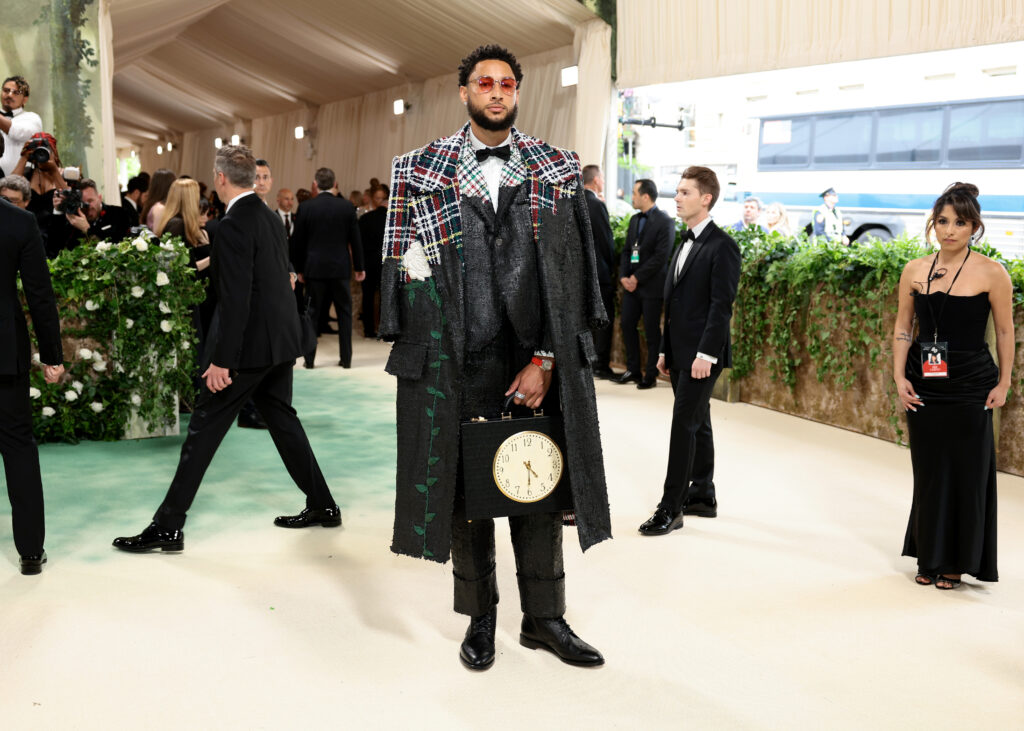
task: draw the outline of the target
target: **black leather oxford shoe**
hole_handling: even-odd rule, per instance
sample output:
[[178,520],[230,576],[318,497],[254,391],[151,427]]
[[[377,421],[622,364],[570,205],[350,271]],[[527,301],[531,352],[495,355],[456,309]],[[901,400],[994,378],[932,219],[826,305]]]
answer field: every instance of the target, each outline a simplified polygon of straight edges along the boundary
[[130,537],[119,537],[114,540],[112,545],[121,550],[138,553],[159,549],[165,552],[178,552],[184,550],[184,533],[179,529],[166,529],[153,521],[141,534]]
[[644,522],[639,528],[640,534],[651,536],[664,535],[679,528],[683,527],[683,513],[680,512],[674,515],[662,508],[658,508],[650,519]]
[[644,390],[648,389],[655,388],[657,384],[657,378],[646,379],[646,378],[637,383],[637,389]]
[[687,501],[684,505],[683,510],[683,514],[701,517],[714,518],[717,516],[717,500],[713,497],[709,502],[702,500]]
[[592,371],[595,378],[604,379],[613,379],[617,377],[615,373],[609,368],[596,368]]
[[42,572],[43,566],[47,561],[47,557],[45,551],[40,554],[36,555],[20,556],[20,572],[24,575],[36,575]]
[[324,527],[336,527],[342,524],[340,509],[336,504],[330,508],[322,509],[305,508],[298,515],[290,516],[279,516],[275,518],[274,523],[277,527],[292,528],[303,528],[316,525]]
[[493,665],[495,658],[495,644],[496,608],[492,608],[487,614],[472,618],[460,648],[460,659],[464,666],[472,670],[486,670]]
[[629,370],[628,370],[610,379],[613,383],[624,384],[631,382],[635,382],[639,383],[641,380],[641,374]]
[[578,637],[563,618],[540,618],[524,615],[521,627],[520,643],[524,646],[533,649],[545,649],[556,655],[565,663],[581,666],[596,666],[603,665],[604,659],[600,652]]

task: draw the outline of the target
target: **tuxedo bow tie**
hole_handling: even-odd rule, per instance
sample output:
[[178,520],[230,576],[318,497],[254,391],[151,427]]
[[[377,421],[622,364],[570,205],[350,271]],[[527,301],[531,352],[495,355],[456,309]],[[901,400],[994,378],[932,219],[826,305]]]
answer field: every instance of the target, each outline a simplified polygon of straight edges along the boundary
[[681,234],[681,242],[684,243],[689,240],[690,241],[694,241],[695,237],[692,229],[689,229]]
[[6,111],[0,111],[0,113],[4,116],[9,118],[13,118],[13,111],[10,112]]
[[498,147],[489,147],[476,150],[475,154],[476,154],[477,161],[481,163],[489,157],[494,156],[506,161],[510,159],[510,146],[508,145]]

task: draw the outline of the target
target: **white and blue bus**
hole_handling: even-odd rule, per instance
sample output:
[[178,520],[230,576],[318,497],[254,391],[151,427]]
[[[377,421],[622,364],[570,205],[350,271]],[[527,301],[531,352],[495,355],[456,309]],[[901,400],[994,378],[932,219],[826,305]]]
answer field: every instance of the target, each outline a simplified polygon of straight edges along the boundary
[[887,240],[902,233],[921,234],[933,200],[951,183],[962,180],[979,186],[988,242],[1010,257],[1024,257],[1024,62],[1024,42],[1011,43],[801,68],[775,70],[640,88],[631,92],[630,114],[672,124],[684,120],[683,130],[629,125],[623,132],[635,135],[637,161],[650,169],[663,198],[659,205],[674,213],[671,198],[680,173],[687,165],[705,165],[716,170],[723,185],[722,199],[711,213],[721,226],[739,221],[743,200],[749,196],[786,206],[793,230],[807,227],[825,189],[836,189],[850,239],[870,235]]

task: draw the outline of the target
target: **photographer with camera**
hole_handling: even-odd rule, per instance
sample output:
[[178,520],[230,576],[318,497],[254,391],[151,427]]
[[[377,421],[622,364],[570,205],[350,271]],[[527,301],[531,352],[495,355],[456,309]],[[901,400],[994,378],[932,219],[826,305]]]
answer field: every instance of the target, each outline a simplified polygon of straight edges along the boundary
[[118,242],[127,236],[131,227],[127,216],[121,207],[105,205],[95,182],[90,179],[79,179],[79,169],[70,167],[63,170],[67,187],[54,193],[54,214],[51,218],[47,243],[47,256],[54,259],[62,250],[76,247],[83,240],[91,236],[103,241]]
[[49,219],[53,211],[53,197],[54,191],[66,188],[55,138],[46,132],[40,132],[33,135],[23,146],[17,164],[10,174],[24,176],[29,182],[31,189],[31,197],[27,208],[36,216],[38,224],[45,237],[49,224]]
[[3,175],[14,173],[22,147],[33,135],[42,131],[41,118],[36,114],[25,110],[24,105],[29,95],[29,85],[23,76],[9,76],[4,82],[0,94],[0,138],[3,142],[2,155],[0,159],[0,169]]

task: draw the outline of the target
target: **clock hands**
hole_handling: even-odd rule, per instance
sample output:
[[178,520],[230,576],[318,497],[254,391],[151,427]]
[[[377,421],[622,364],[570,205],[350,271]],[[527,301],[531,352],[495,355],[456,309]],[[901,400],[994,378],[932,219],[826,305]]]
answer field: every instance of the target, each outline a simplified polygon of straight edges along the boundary
[[528,472],[527,477],[527,486],[531,485],[531,480],[530,478],[531,474],[539,478],[539,475],[533,470],[531,466],[530,461],[524,461],[523,463],[526,468]]

